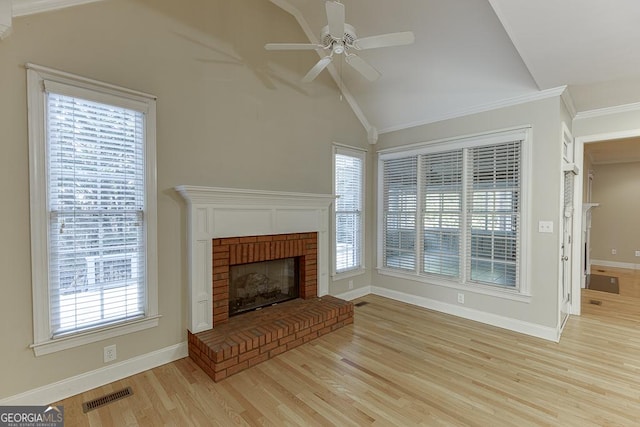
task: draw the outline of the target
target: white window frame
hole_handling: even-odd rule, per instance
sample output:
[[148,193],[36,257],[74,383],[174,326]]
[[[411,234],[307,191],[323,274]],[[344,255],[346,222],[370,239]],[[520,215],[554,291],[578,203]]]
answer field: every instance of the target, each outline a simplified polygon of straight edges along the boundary
[[[34,341],[31,346],[36,356],[47,354],[154,327],[159,324],[157,270],[157,200],[156,167],[156,100],[154,96],[85,78],[33,64],[26,64],[27,72],[30,184],[31,241]],[[141,111],[145,116],[145,203],[144,216],[145,220],[146,304],[145,316],[139,319],[109,324],[93,329],[53,338],[49,312],[49,235],[47,165],[46,104],[45,80],[48,85],[84,99]]]
[[360,257],[357,267],[345,271],[337,272],[337,206],[335,202],[333,204],[333,212],[332,219],[333,223],[332,244],[333,249],[332,262],[332,277],[337,280],[363,274],[365,270],[365,256],[364,251],[365,247],[365,206],[366,198],[365,194],[366,186],[366,150],[364,150],[334,143],[332,160],[333,170],[333,194],[337,195],[337,185],[336,180],[337,176],[336,165],[336,154],[359,158],[362,163],[362,178],[360,184],[361,203],[360,222],[360,235],[359,240],[360,244],[359,253]]
[[[526,126],[485,133],[414,144],[378,151],[377,202],[378,219],[377,224],[377,269],[380,274],[456,289],[470,291],[502,298],[526,302],[530,301],[529,259],[530,223],[529,223],[531,175],[531,146],[532,130],[530,126]],[[450,279],[420,272],[420,263],[416,262],[415,271],[410,271],[388,268],[383,265],[384,255],[383,205],[384,197],[384,181],[382,172],[385,160],[404,158],[411,156],[484,146],[510,142],[517,140],[522,140],[521,164],[520,249],[520,258],[517,284],[515,289],[494,285],[475,283],[466,278],[466,267],[462,269],[460,278]],[[416,220],[416,261],[421,257],[422,233],[421,227],[420,208]],[[466,227],[462,231],[462,241],[467,242]],[[465,266],[467,261],[465,257],[461,262]],[[463,250],[461,256],[467,257]],[[418,188],[419,195],[422,190]]]

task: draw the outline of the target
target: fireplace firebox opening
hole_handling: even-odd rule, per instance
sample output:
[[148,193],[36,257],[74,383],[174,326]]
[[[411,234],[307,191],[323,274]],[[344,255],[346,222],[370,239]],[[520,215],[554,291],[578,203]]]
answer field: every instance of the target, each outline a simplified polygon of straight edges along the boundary
[[300,275],[299,271],[300,257],[292,257],[273,260],[236,265],[230,266],[229,311],[229,317],[282,302],[298,298],[299,292]]

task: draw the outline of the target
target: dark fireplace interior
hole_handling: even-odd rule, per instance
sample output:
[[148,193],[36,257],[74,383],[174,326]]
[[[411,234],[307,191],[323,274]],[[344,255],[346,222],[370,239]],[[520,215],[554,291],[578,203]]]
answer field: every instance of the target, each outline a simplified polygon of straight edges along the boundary
[[234,265],[230,267],[229,294],[229,316],[239,314],[299,297],[299,257],[287,258],[246,264]]

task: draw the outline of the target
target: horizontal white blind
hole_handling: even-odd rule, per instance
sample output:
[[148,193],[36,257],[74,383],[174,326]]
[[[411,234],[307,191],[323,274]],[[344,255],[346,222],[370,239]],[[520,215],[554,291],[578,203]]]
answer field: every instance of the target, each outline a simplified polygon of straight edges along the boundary
[[422,175],[421,186],[422,195],[423,249],[423,259],[422,272],[429,274],[435,274],[458,278],[460,274],[461,225],[462,211],[463,169],[463,150],[450,151],[426,154],[421,156],[421,171]]
[[384,160],[383,169],[383,267],[416,271],[416,242],[417,190],[417,156],[403,158]]
[[336,153],[335,158],[335,184],[337,197],[335,217],[336,229],[336,273],[361,268],[362,234],[362,225],[363,175],[363,157]]
[[468,276],[470,281],[516,288],[518,281],[518,274],[520,238],[521,172],[521,140],[507,143],[473,148],[469,150],[469,159],[470,169],[467,192],[468,214],[467,222],[468,232]]
[[50,264],[49,285],[51,334],[55,336],[143,316],[146,302],[145,290],[144,201],[144,113],[137,111],[54,93],[47,93],[48,181],[48,201],[50,213]]

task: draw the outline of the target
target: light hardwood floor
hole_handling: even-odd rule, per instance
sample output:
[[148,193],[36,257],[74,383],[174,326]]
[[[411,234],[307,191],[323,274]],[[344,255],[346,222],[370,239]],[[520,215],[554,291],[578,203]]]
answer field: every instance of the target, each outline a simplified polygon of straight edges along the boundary
[[581,301],[582,313],[588,315],[592,315],[605,318],[609,322],[616,322],[622,324],[627,324],[629,327],[640,326],[640,270],[616,268],[593,265],[591,269],[591,274],[597,274],[617,277],[619,284],[619,294],[615,294],[587,289],[582,289],[582,297]]
[[[627,322],[618,322],[593,314],[569,318],[560,343],[553,343],[371,295],[358,300],[368,304],[356,308],[355,323],[217,383],[186,358],[65,400],[66,425],[119,426],[195,425],[206,426],[261,425],[382,425],[405,426],[417,425],[524,426],[535,425],[574,426],[613,425],[631,426],[640,424],[640,328]],[[134,390],[133,396],[85,414],[81,410],[81,402],[130,385]]]

